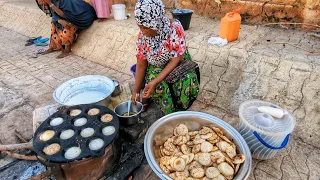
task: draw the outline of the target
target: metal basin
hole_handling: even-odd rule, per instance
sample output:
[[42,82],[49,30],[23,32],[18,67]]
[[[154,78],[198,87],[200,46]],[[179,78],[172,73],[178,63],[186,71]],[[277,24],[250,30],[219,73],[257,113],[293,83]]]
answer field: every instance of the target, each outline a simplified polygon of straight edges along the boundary
[[248,178],[251,172],[252,160],[250,150],[244,139],[242,137],[234,128],[227,123],[213,116],[204,113],[196,112],[187,111],[183,112],[179,112],[167,115],[156,121],[149,129],[145,137],[144,144],[144,150],[146,158],[153,171],[157,174],[157,176],[163,180],[172,180],[169,176],[162,171],[157,162],[156,159],[160,158],[159,147],[160,149],[159,143],[162,143],[166,141],[166,139],[173,135],[173,130],[175,126],[182,123],[186,125],[190,131],[199,130],[200,127],[204,125],[214,125],[220,128],[229,139],[233,139],[234,143],[236,144],[238,153],[244,154],[246,158],[244,163],[241,165],[239,170],[234,178],[236,180],[244,180]]
[[61,85],[54,91],[53,96],[54,100],[60,104],[69,106],[73,105],[86,104],[97,104],[101,105],[106,106],[110,103],[110,98],[109,98],[112,94],[117,88],[118,84],[117,82],[112,80],[105,76],[97,75],[88,75],[69,80]]
[[114,111],[119,118],[120,124],[124,126],[127,126],[132,125],[138,122],[139,118],[140,115],[143,110],[143,106],[142,103],[138,102],[136,102],[136,105],[132,104],[131,103],[130,112],[135,112],[135,114],[133,115],[128,116],[124,116],[122,115],[128,112],[128,102],[123,102],[116,106],[116,107],[114,110]]

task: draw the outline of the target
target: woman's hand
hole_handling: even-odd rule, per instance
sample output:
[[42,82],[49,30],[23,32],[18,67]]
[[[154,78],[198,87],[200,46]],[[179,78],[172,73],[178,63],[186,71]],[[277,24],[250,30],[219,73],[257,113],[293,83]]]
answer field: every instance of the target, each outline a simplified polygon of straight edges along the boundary
[[150,97],[154,91],[158,83],[155,82],[157,81],[152,80],[154,81],[150,81],[145,87],[143,91],[143,98],[150,98]]
[[50,5],[51,4],[52,4],[51,0],[42,0],[45,2]]
[[131,97],[131,100],[133,104],[136,104],[136,101],[140,102],[140,95],[141,94],[137,93],[134,92]]

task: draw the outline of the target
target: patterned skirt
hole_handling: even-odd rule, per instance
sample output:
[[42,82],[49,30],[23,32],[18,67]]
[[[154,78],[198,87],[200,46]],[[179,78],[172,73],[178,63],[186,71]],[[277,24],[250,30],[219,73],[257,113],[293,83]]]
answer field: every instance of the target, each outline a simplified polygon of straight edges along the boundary
[[63,20],[59,20],[54,23],[52,23],[51,34],[50,42],[49,47],[57,51],[64,49],[64,46],[67,45],[72,45],[76,40],[78,36],[78,28],[73,24],[67,21]]
[[[192,104],[194,100],[196,100],[199,90],[200,79],[200,75],[198,71],[196,72],[190,72],[184,76],[185,77],[172,84],[163,81],[157,85],[151,97],[157,105],[165,114],[169,114],[174,112],[188,109]],[[146,74],[146,82],[148,83],[157,77],[164,67],[156,67],[149,64]],[[184,57],[184,60],[191,60],[191,56],[187,50]]]

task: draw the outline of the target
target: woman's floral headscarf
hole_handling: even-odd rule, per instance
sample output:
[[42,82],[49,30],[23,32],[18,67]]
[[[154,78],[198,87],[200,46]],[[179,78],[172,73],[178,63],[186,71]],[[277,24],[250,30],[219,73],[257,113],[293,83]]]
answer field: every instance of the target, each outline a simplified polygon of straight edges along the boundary
[[162,1],[163,0],[139,0],[136,4],[135,11],[135,17],[137,24],[152,29],[157,30],[157,35],[153,37],[145,37],[143,38],[147,41],[144,43],[147,43],[151,48],[149,56],[154,56],[158,54],[162,49],[163,47],[162,41],[167,40],[168,37],[170,33],[170,19],[166,16],[165,11],[165,7]]

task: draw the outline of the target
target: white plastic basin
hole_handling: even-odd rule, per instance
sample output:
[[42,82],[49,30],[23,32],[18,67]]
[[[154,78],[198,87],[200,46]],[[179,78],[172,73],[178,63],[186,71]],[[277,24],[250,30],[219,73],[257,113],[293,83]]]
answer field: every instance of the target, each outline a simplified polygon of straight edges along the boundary
[[54,100],[58,103],[69,106],[73,105],[86,104],[96,103],[103,100],[111,95],[115,88],[114,81],[105,76],[97,75],[88,75],[72,79],[62,84],[54,91],[53,96]]

